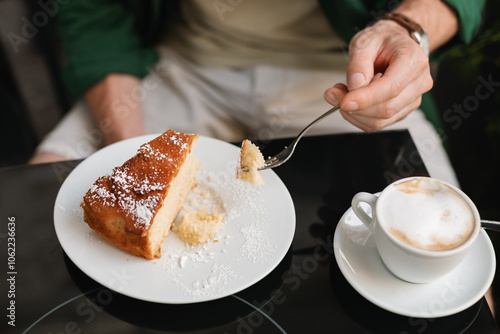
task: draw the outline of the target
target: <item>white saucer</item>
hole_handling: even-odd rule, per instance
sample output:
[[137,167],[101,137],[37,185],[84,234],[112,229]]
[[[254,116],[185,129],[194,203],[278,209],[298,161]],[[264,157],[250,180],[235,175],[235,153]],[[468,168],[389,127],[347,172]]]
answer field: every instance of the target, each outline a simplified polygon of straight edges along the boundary
[[357,292],[376,305],[391,312],[405,316],[421,318],[435,318],[451,315],[464,310],[476,303],[486,292],[491,284],[494,277],[496,264],[494,249],[488,236],[483,229],[477,241],[470,252],[461,264],[446,276],[435,282],[424,284],[415,284],[404,281],[396,277],[386,268],[378,254],[372,234],[349,208],[340,221],[336,229],[334,239],[334,251],[337,263],[346,279]]

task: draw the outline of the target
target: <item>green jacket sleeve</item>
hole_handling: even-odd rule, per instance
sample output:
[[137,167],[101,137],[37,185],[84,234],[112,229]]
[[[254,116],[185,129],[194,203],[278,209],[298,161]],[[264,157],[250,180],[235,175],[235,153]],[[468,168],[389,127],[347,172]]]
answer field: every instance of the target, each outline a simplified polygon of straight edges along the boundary
[[442,0],[445,2],[457,13],[459,24],[459,30],[456,36],[446,44],[433,52],[430,57],[432,61],[439,61],[446,52],[451,49],[458,46],[470,43],[476,35],[480,27],[482,19],[482,13],[486,0],[476,0],[472,1],[468,0]]
[[468,0],[444,0],[449,6],[455,10],[458,16],[459,22],[459,29],[458,36],[459,40],[465,43],[470,43],[478,31],[481,23],[482,17],[482,11],[487,0],[476,0],[472,1]]
[[[318,0],[328,20],[339,35],[347,42],[358,32],[372,22],[379,16],[389,11],[393,2],[386,0]],[[481,23],[482,13],[486,0],[442,0],[456,11],[459,21],[459,31],[455,39],[450,43],[457,45],[470,43],[477,32]],[[444,48],[449,48],[449,44]]]
[[99,0],[72,0],[61,6],[58,18],[58,27],[65,56],[65,67],[63,71],[63,79],[68,90],[72,97],[78,97],[87,89],[110,73],[128,73],[142,78],[147,74],[150,67],[158,58],[156,52],[143,46],[137,29],[137,8],[133,9],[130,4],[125,1]]

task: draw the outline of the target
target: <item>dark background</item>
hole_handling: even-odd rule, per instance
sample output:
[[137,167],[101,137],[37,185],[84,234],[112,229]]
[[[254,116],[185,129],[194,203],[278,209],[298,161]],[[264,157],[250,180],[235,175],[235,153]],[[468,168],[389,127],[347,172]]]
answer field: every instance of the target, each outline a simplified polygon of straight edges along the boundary
[[[453,50],[444,58],[433,64],[435,84],[432,93],[441,116],[442,125],[439,131],[446,147],[462,188],[477,205],[484,219],[500,220],[500,197],[498,190],[500,183],[500,19],[500,0],[489,0],[484,15],[484,24],[471,46]],[[0,138],[1,142],[0,167],[26,163],[37,144],[68,110],[72,102],[68,97],[60,81],[60,66],[63,62],[54,25],[54,13],[41,8],[37,1],[0,0]],[[500,236],[490,234],[497,250],[500,249]],[[500,285],[496,277],[493,288]],[[485,87],[484,81],[492,83],[489,87]]]
[[[470,46],[452,51],[440,63],[432,93],[441,115],[443,134],[442,136],[462,188],[476,204],[483,219],[500,221],[500,196],[497,189],[500,185],[500,0],[489,0],[484,15],[484,22],[480,33]],[[500,257],[500,235],[496,233],[489,233],[495,247],[497,262]],[[500,289],[500,276],[497,272],[492,289]],[[485,81],[493,83],[488,91],[484,91]],[[500,314],[500,301],[496,300],[496,315]],[[454,112],[462,107],[462,112]],[[500,317],[497,316],[497,323],[500,323]],[[485,92],[491,93],[487,98]]]

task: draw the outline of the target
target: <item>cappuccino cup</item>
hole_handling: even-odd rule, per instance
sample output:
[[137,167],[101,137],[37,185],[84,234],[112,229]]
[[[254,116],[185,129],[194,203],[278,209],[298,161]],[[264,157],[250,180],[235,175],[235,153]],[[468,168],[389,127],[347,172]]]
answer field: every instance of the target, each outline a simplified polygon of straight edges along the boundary
[[373,234],[380,257],[387,268],[396,276],[403,280],[414,283],[426,283],[439,279],[454,269],[464,258],[479,235],[481,228],[480,217],[477,209],[468,196],[456,187],[445,182],[427,177],[411,177],[396,181],[385,188],[378,196],[364,192],[356,194],[352,200],[352,210]]

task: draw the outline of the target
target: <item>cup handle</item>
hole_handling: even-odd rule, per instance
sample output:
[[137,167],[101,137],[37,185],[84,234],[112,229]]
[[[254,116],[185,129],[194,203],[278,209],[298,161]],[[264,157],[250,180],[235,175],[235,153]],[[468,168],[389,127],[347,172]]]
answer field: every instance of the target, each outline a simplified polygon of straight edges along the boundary
[[[361,192],[356,194],[353,198],[351,203],[353,211],[358,218],[373,232],[374,221],[375,205],[378,197],[372,194],[365,192]],[[369,216],[366,212],[359,204],[363,202],[368,204],[371,208],[372,216]]]

